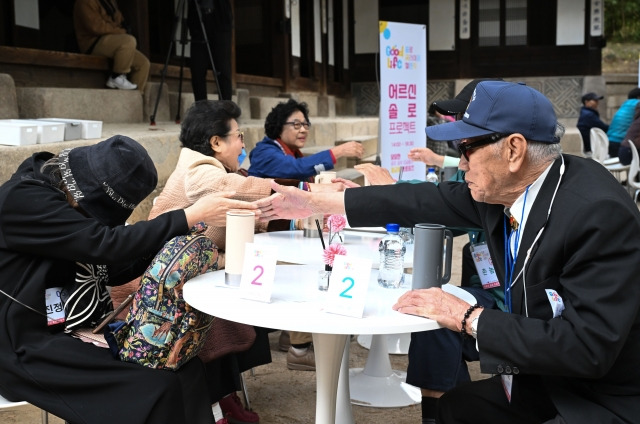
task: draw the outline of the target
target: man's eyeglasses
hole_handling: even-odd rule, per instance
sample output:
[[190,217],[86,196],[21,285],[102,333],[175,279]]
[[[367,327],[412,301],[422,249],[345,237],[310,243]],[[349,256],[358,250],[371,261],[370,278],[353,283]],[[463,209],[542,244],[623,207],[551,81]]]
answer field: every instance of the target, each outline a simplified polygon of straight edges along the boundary
[[283,124],[288,125],[292,125],[295,130],[300,130],[302,126],[303,127],[307,130],[310,128],[311,124],[308,122],[293,121],[291,122],[286,122]]
[[244,141],[244,132],[239,130],[236,130],[236,131],[226,134],[225,137],[231,136],[232,135],[236,135],[243,143]]
[[508,135],[497,133],[476,140],[470,143],[462,143],[458,144],[457,148],[461,156],[463,156],[469,162],[469,157],[472,151],[480,147],[487,145],[492,144],[502,139]]

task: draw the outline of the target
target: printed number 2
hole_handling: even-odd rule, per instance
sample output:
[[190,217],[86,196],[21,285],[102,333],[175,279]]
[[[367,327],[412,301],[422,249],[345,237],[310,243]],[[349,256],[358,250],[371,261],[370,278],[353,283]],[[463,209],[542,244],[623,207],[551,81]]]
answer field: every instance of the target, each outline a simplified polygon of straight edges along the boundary
[[351,283],[347,289],[340,293],[340,297],[351,298],[352,298],[352,295],[346,293],[352,289],[355,283],[354,279],[350,277],[346,277],[341,281],[344,282],[350,281]]
[[254,267],[254,271],[259,270],[259,274],[252,280],[251,284],[254,285],[262,285],[262,283],[257,280],[263,275],[264,271],[263,267],[259,265],[257,265]]

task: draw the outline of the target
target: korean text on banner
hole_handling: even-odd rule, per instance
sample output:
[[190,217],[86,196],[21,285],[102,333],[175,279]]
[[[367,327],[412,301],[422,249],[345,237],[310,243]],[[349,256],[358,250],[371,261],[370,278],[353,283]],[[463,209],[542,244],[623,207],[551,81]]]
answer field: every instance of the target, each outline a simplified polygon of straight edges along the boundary
[[403,179],[425,180],[425,164],[421,162],[413,162],[408,157],[408,153],[412,147],[426,147],[426,136],[425,132],[427,113],[427,83],[426,26],[422,25],[380,21],[380,145],[381,165],[389,170],[396,179],[401,173]]

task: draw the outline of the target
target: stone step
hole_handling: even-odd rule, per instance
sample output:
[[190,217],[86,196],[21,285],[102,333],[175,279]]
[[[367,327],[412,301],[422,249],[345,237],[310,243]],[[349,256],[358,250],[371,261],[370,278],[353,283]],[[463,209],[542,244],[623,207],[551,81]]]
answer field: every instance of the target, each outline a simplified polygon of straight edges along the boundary
[[287,100],[279,97],[250,97],[249,99],[250,111],[249,115],[251,119],[264,120],[274,107],[280,103]]
[[339,145],[351,141],[357,141],[361,143],[364,148],[364,152],[363,157],[365,157],[377,154],[378,150],[378,135],[362,135],[360,136],[354,136],[343,139],[337,140],[334,144]]
[[[353,136],[343,139],[334,141],[333,145],[338,145],[352,141],[357,141],[362,143],[365,149],[364,158],[371,157],[375,158],[378,152],[378,137],[370,135],[362,135],[358,136]],[[351,157],[340,157],[335,164],[335,170],[340,170],[354,167],[355,165],[363,162],[362,159]],[[300,150],[306,155],[310,155],[327,149],[333,147],[329,145],[317,145],[313,146],[306,146]]]
[[44,87],[16,87],[16,95],[20,118],[29,119],[51,117],[70,117],[78,119],[95,120],[111,123],[138,123],[143,122],[143,98],[138,90],[96,89]]
[[251,119],[265,120],[266,117],[277,104],[285,102],[289,99],[293,99],[297,101],[306,103],[309,113],[310,118],[317,117],[334,117],[338,114],[342,114],[349,113],[350,105],[347,103],[330,95],[320,95],[316,93],[308,92],[297,92],[293,93],[283,93],[277,97],[249,97],[251,115]]
[[0,119],[18,119],[19,117],[15,83],[12,77],[7,74],[0,74],[0,97],[2,100],[0,103]]
[[[187,110],[195,100],[192,92],[185,92],[179,93],[176,91],[168,92],[168,102],[170,113],[166,116],[165,120],[181,121],[186,115]],[[241,119],[245,117],[249,117],[250,112],[249,99],[249,91],[245,89],[237,89],[231,100],[239,106],[242,112]],[[218,100],[218,95],[207,93],[207,100]],[[157,95],[153,95],[154,103]],[[178,100],[180,100],[179,110],[178,108]],[[156,93],[157,88],[153,91]],[[166,84],[164,90],[166,89]],[[162,121],[162,119],[157,120]]]
[[575,127],[567,127],[565,130],[565,134],[561,140],[561,144],[563,153],[571,154],[581,156],[583,156],[582,151],[582,138],[580,133],[578,129],[574,126]]

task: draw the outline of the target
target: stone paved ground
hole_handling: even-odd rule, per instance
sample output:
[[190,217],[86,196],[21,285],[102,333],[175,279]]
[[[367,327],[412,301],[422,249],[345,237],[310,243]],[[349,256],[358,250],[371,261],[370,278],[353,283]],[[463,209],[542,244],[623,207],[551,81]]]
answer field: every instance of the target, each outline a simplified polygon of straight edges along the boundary
[[[315,372],[291,371],[286,368],[286,353],[279,351],[277,346],[279,331],[270,334],[273,363],[255,368],[253,375],[247,372],[245,376],[252,408],[260,415],[262,424],[313,424],[315,415]],[[421,420],[420,404],[401,408],[377,408],[357,406],[352,407],[356,424],[419,424]],[[0,424],[37,424],[41,423],[39,410],[31,405],[8,409],[0,409]],[[350,345],[350,368],[363,368],[366,362],[368,350],[359,345],[354,337]],[[454,247],[451,283],[459,284],[460,276],[460,251],[466,241],[466,237],[456,237],[454,241]],[[390,355],[393,370],[405,371],[407,366],[407,355]],[[473,379],[487,377],[479,373],[478,363],[471,363],[470,366]],[[50,415],[49,424],[63,424],[63,421]]]

